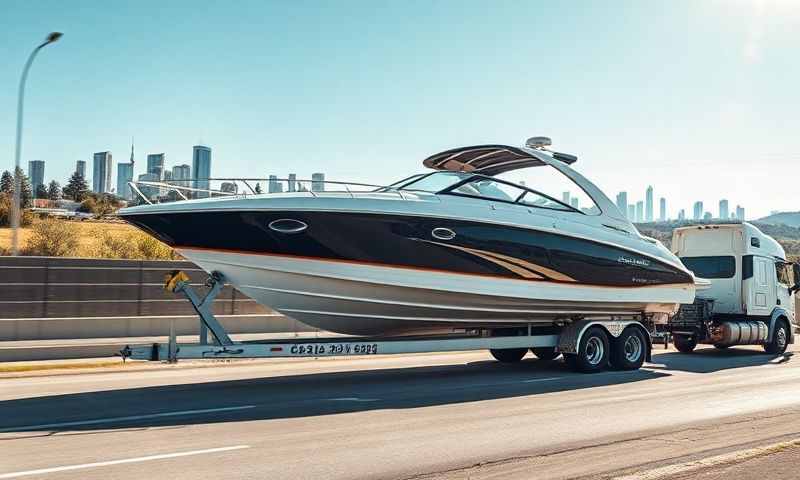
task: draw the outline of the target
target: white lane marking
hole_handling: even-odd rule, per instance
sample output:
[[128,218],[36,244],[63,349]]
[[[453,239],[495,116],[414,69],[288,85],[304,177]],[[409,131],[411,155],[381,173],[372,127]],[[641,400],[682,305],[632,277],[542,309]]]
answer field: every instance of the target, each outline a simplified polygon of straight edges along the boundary
[[73,426],[90,425],[146,419],[213,413],[220,412],[234,411],[255,408],[257,405],[247,405],[243,406],[223,407],[218,408],[178,411],[139,415],[116,417],[79,421],[43,424],[4,428],[0,429],[0,433],[26,431],[43,429],[67,427]]
[[332,401],[344,401],[365,402],[371,402],[380,401],[380,399],[374,398],[369,398],[349,397],[341,397],[337,398],[330,398],[325,400]]
[[565,378],[563,377],[549,377],[545,378],[539,378],[535,379],[525,380],[521,383],[533,383],[549,381],[558,380]]
[[772,453],[776,453],[787,448],[800,445],[800,437],[796,439],[748,449],[736,451],[693,461],[661,467],[646,471],[622,476],[614,477],[614,480],[655,480],[671,478],[677,475],[686,473],[701,469],[725,464],[738,463],[755,457]]
[[100,467],[114,465],[149,461],[195,455],[221,452],[251,448],[249,445],[237,445],[233,446],[207,449],[166,454],[153,455],[149,456],[82,464],[55,467],[33,470],[13,472],[0,474],[0,479],[8,479],[34,475]]

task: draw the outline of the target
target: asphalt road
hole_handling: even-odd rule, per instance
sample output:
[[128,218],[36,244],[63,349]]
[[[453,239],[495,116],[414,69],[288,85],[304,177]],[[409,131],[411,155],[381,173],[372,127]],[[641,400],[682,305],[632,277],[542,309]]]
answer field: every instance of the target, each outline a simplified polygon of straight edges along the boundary
[[726,351],[705,349],[692,356],[656,350],[653,363],[640,371],[585,375],[572,373],[559,361],[545,362],[530,358],[514,366],[497,363],[483,352],[334,359],[245,362],[201,368],[176,368],[0,379],[0,478],[96,479],[146,477],[181,479],[255,478],[332,479],[357,478],[598,478],[770,441],[800,436],[800,362],[789,355],[774,358],[756,349],[739,348]]

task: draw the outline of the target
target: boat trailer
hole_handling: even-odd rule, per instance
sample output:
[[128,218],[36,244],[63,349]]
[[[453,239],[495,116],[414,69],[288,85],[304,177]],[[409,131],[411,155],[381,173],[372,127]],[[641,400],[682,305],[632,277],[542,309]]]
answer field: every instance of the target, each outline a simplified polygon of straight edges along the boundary
[[[628,319],[586,319],[564,324],[557,333],[550,329],[547,334],[530,324],[526,328],[500,329],[493,332],[488,329],[469,329],[462,333],[411,337],[367,337],[347,336],[307,339],[284,339],[235,342],[213,314],[212,304],[225,285],[225,278],[220,272],[212,272],[205,284],[210,290],[202,297],[191,285],[188,275],[181,271],[175,271],[165,276],[165,290],[182,295],[189,301],[199,317],[200,325],[198,343],[178,344],[175,332],[170,328],[169,342],[126,346],[120,351],[121,357],[142,360],[176,362],[181,359],[283,358],[290,357],[334,357],[478,350],[517,350],[557,348],[559,352],[569,355],[577,353],[583,333],[593,326],[599,325],[607,332],[611,341],[620,336],[623,330],[634,324],[647,333],[646,360],[650,359],[651,342],[649,332],[639,321]],[[214,339],[209,341],[209,331]]]

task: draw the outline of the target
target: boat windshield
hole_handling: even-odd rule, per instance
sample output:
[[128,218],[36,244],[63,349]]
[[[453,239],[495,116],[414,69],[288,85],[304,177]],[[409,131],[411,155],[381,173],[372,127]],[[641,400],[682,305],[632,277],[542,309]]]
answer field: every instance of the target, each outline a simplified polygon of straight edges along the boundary
[[394,184],[395,188],[406,190],[426,191],[428,192],[437,193],[461,182],[472,175],[468,173],[440,171],[431,173],[423,176],[412,177],[409,181],[402,185]]

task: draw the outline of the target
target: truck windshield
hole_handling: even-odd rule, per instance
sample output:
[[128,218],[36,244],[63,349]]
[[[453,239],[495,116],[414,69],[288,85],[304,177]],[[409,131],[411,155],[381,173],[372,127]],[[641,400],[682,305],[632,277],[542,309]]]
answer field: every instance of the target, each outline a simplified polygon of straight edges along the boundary
[[685,266],[694,273],[697,277],[710,279],[719,278],[731,278],[735,275],[736,269],[734,256],[700,256],[696,257],[681,257],[680,259]]

